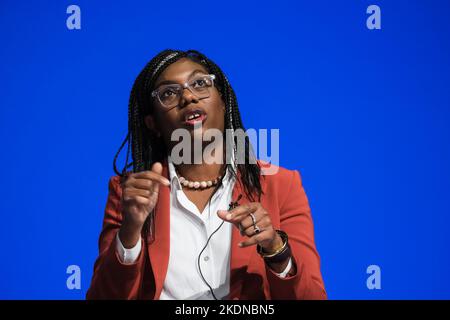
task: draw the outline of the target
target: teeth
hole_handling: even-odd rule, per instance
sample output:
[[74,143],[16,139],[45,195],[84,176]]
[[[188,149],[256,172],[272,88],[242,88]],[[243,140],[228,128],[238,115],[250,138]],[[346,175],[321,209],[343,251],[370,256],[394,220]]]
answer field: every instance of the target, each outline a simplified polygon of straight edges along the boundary
[[190,120],[194,119],[200,116],[200,114],[196,112],[196,113],[191,114],[187,119]]

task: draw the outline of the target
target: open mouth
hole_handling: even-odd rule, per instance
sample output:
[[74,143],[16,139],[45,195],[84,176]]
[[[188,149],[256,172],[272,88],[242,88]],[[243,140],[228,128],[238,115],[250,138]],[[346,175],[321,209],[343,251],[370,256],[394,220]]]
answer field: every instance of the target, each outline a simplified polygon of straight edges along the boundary
[[193,111],[188,111],[184,116],[184,123],[188,125],[194,125],[199,123],[203,123],[206,119],[206,114],[204,111],[200,110],[191,110]]

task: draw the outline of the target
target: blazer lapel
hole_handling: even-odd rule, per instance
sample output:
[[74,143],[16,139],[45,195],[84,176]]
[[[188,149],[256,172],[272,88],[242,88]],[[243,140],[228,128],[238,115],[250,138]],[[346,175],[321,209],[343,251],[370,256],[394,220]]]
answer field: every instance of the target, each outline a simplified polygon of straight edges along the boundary
[[[162,185],[160,186],[158,202],[155,209],[155,215],[154,219],[155,225],[155,239],[153,243],[148,246],[148,251],[155,280],[155,299],[159,299],[162,290],[168,267],[170,250],[170,188]],[[169,179],[167,161],[163,162],[163,170],[162,175]]]

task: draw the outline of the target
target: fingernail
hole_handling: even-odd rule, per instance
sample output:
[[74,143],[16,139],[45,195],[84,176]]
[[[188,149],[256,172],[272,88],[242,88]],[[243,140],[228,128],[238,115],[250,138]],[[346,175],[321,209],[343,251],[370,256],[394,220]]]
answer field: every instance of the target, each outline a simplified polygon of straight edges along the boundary
[[239,243],[238,244],[239,247],[243,247],[243,243],[241,242]]
[[232,218],[232,214],[227,214],[226,217],[227,220],[231,220]]

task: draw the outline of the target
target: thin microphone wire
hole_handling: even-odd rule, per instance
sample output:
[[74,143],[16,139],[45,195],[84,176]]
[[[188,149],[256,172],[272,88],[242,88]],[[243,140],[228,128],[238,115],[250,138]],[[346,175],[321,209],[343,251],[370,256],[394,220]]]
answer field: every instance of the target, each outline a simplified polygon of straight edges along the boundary
[[[211,286],[208,282],[203,275],[201,268],[200,261],[201,256],[204,251],[207,247],[212,236],[221,228],[225,221],[222,221],[218,228],[209,236],[205,245],[199,254],[198,257],[197,261],[200,274],[204,282],[208,287],[212,295],[215,300],[218,300],[214,293],[214,292]],[[236,201],[230,203],[230,208],[228,209],[232,209],[238,205],[238,201],[242,198],[242,194],[240,194],[237,199]],[[211,198],[209,200],[208,209],[209,217],[210,215],[210,210]]]
[[[201,256],[205,249],[206,249],[211,238],[221,227],[222,226],[224,221],[222,221],[222,222],[216,230],[209,236],[205,245],[198,255],[197,262],[200,274],[204,282],[208,287],[212,295],[215,300],[218,300],[214,293],[212,288],[210,284],[208,282],[203,275],[201,268],[200,261]],[[214,194],[219,188],[222,185],[224,176],[223,175],[219,182],[215,187],[214,191],[210,196],[208,200],[208,215],[209,219],[211,217],[210,213],[211,207],[211,200]]]
[[214,292],[211,286],[207,281],[203,275],[200,264],[200,259],[202,254],[207,247],[210,240],[213,235],[221,228],[225,221],[222,221],[222,222],[218,228],[210,235],[205,245],[199,254],[198,257],[197,261],[200,274],[204,282],[208,287],[212,295],[215,300],[218,300],[214,293]]

